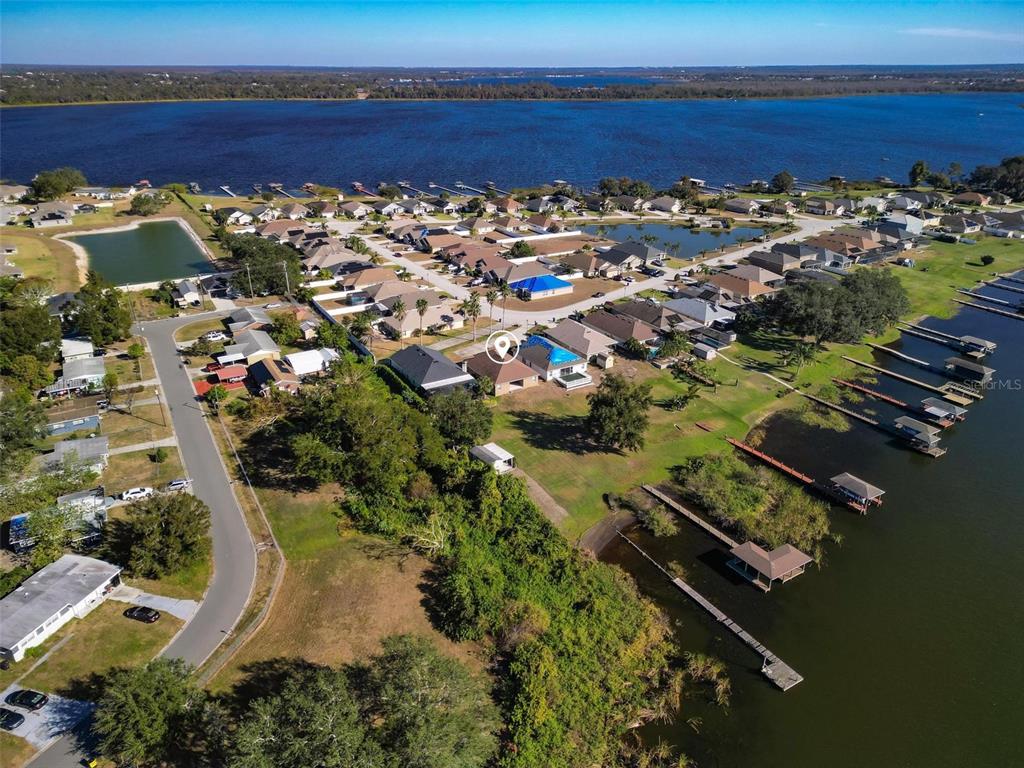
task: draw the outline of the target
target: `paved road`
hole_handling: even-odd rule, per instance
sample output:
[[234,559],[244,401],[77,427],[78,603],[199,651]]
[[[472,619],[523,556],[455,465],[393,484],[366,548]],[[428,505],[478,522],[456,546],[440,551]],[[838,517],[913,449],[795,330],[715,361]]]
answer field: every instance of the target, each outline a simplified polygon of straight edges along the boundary
[[[193,316],[146,323],[139,331],[147,339],[170,412],[187,473],[193,480],[193,493],[210,507],[212,514],[211,534],[213,542],[214,572],[210,586],[196,614],[164,651],[163,656],[183,659],[195,666],[205,661],[230,634],[247,604],[256,575],[256,551],[242,512],[232,491],[230,480],[199,404],[195,402],[193,389],[177,355],[173,338],[174,329],[197,319]],[[84,755],[75,745],[86,729],[82,727],[64,737],[29,763],[30,768],[74,768],[83,764]]]

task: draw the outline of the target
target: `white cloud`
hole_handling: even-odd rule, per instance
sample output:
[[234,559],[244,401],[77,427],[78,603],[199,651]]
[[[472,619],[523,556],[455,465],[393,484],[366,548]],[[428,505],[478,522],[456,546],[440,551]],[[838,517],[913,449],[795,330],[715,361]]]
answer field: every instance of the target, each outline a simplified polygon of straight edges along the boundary
[[933,37],[1014,42],[1024,42],[1024,34],[1008,32],[1001,32],[979,29],[952,27],[921,27],[902,30],[904,34]]

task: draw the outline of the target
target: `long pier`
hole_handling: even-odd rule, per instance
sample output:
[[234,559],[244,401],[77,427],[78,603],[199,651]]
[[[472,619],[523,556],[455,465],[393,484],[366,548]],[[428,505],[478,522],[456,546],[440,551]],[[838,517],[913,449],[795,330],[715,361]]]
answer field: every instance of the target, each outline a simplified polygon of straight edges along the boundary
[[1002,279],[1011,282],[1022,284],[1024,284],[1024,279],[1019,278],[1012,276],[1001,275],[999,279]]
[[761,672],[782,691],[786,691],[803,681],[803,677],[717,607],[686,582],[670,573],[635,543],[619,531],[615,531],[619,536],[655,567],[681,591],[735,635],[745,644],[761,656],[762,660]]
[[226,195],[233,198],[238,196],[226,185],[224,185],[219,187]]
[[721,542],[730,549],[739,546],[737,542],[715,527],[654,487],[649,485],[642,485],[641,488],[668,506],[674,511],[684,517]]
[[953,301],[962,305],[969,307],[1015,319],[1024,320],[1024,314],[1011,312],[1004,310],[958,299],[953,299]]
[[971,391],[962,391],[958,388],[955,392],[951,391],[948,383],[942,387],[935,386],[914,378],[844,355],[843,359],[854,364],[870,369],[876,372],[935,393],[955,404],[963,406],[971,404],[972,400],[967,398],[982,399],[982,394]]
[[927,370],[938,372],[938,369],[934,367],[927,361],[913,357],[902,352],[885,346],[870,342],[866,345],[877,351],[883,352],[899,359]]
[[958,293],[977,299],[1002,306],[1018,308],[1021,306],[1020,303],[1014,303],[1010,301],[989,296],[964,289],[957,289]]
[[987,355],[986,351],[975,349],[958,337],[933,331],[924,327],[911,324],[901,324],[907,327],[900,327],[899,331],[903,334],[912,336],[953,349],[975,359],[980,359]]
[[867,514],[868,508],[866,504],[862,504],[847,496],[841,494],[824,484],[745,443],[735,439],[727,437],[727,441],[736,448],[779,471],[829,499],[840,503],[861,514]]
[[1013,286],[1003,285],[998,282],[998,280],[1003,278],[999,278],[983,282],[984,284],[994,288],[996,288],[1010,292],[1021,294],[1024,294],[1024,288],[1020,288]]
[[922,445],[910,439],[897,429],[866,415],[852,410],[807,393],[797,392],[802,396],[818,404],[860,421],[881,431],[899,438],[903,440],[915,451],[934,458],[938,458],[946,453],[946,449]]
[[948,428],[954,424],[952,420],[933,417],[922,407],[912,405],[880,392],[855,383],[836,378],[832,378],[833,382],[873,398],[910,412],[927,418],[943,428]]

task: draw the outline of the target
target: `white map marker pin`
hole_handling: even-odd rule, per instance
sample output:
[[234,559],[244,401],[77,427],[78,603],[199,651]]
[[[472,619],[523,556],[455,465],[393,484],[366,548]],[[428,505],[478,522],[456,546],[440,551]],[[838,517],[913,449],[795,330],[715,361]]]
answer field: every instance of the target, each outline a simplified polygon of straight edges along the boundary
[[509,338],[505,336],[500,336],[494,340],[493,345],[498,354],[501,358],[505,358],[507,355],[511,346],[511,342]]

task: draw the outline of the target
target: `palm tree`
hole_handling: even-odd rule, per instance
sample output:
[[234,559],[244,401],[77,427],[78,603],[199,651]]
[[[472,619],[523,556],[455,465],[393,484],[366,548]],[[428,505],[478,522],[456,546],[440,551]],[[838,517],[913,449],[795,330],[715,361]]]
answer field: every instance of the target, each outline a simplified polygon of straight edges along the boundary
[[400,297],[394,303],[391,308],[392,314],[398,322],[399,326],[398,332],[401,340],[402,348],[404,348],[404,335],[401,328],[401,325],[407,313],[407,309],[405,304]]
[[795,380],[803,366],[808,363],[813,361],[817,355],[817,347],[813,342],[799,341],[784,354],[785,365],[794,365],[796,369],[793,375],[793,379]]
[[460,307],[463,313],[472,320],[473,326],[473,340],[475,343],[476,337],[476,330],[477,320],[481,312],[480,298],[478,293],[473,292],[467,299],[463,301]]
[[499,285],[498,290],[502,300],[502,315],[501,326],[503,330],[505,326],[505,319],[507,298],[511,295],[512,291],[507,282],[502,281]]
[[489,305],[489,318],[493,324],[493,311],[494,305],[500,294],[495,288],[492,288],[486,292],[485,297]]
[[416,310],[419,316],[419,335],[423,336],[423,318],[428,308],[428,302],[422,298],[417,300],[415,304]]
[[368,342],[368,346],[372,354],[372,327],[369,316],[364,311],[355,316],[350,325],[350,330],[354,336],[363,342]]

